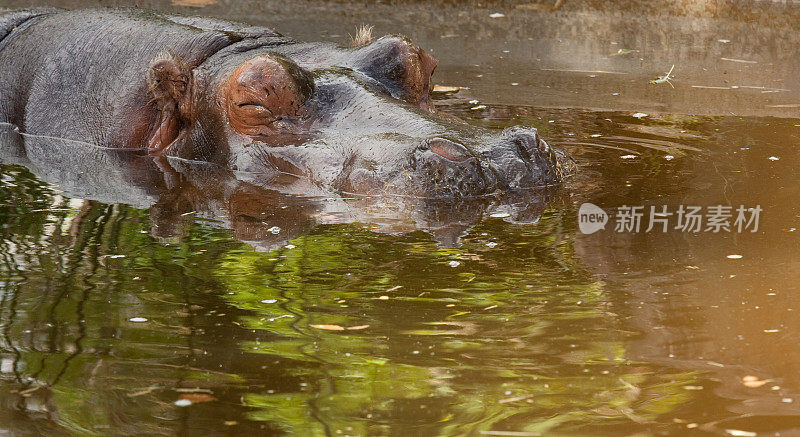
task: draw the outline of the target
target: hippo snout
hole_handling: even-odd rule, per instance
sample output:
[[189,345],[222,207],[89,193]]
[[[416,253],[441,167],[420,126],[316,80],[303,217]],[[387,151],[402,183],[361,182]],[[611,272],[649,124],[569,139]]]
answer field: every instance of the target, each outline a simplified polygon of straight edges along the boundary
[[538,188],[560,183],[570,173],[571,159],[563,152],[549,146],[533,128],[516,127],[505,130],[486,143],[471,147],[450,139],[436,137],[425,139],[414,150],[410,158],[411,170],[408,176],[414,195],[425,197],[463,197],[480,196],[502,191]]
[[572,160],[565,152],[552,148],[541,138],[535,128],[518,127],[504,129],[497,142],[484,153],[491,167],[496,173],[503,188],[510,190],[517,190],[541,187],[561,183],[572,171]]

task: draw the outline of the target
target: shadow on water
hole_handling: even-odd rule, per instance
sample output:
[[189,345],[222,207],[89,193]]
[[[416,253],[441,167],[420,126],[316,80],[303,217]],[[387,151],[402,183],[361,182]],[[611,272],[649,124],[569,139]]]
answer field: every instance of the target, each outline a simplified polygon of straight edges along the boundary
[[[790,80],[779,94],[729,87],[717,102],[684,76],[676,80],[677,91],[628,79],[654,78],[648,62],[607,55],[613,40],[644,52],[675,55],[685,71],[699,72],[728,53],[698,50],[652,35],[674,35],[649,14],[635,20],[624,11],[572,10],[537,12],[497,3],[519,33],[510,33],[487,14],[495,9],[463,8],[463,19],[478,36],[459,53],[441,54],[457,37],[440,38],[418,17],[419,8],[409,1],[391,13],[348,12],[333,3],[308,3],[345,17],[313,29],[295,10],[288,10],[285,33],[312,39],[312,32],[339,32],[365,17],[418,31],[439,50],[445,82],[473,88],[438,98],[437,107],[482,126],[500,128],[521,123],[538,128],[544,138],[575,156],[582,170],[562,192],[519,199],[445,205],[402,199],[350,198],[323,193],[295,197],[301,186],[246,184],[224,170],[199,163],[160,161],[130,152],[116,152],[3,133],[0,182],[0,425],[19,435],[94,433],[108,434],[467,435],[778,435],[790,435],[800,429],[800,360],[798,310],[798,159],[795,151],[800,123],[786,106],[798,92]],[[577,209],[585,201],[611,212],[620,206],[760,205],[764,212],[757,232],[614,232],[614,223],[589,236],[578,231]],[[523,18],[549,23],[553,31],[535,41],[555,41],[570,34],[575,50],[548,51],[535,44],[503,72],[500,59],[488,61],[484,79],[466,79],[464,61],[473,52],[501,54],[507,41],[528,41]],[[472,99],[487,100],[510,76],[531,73],[536,56],[563,70],[600,69],[590,62],[640,65],[622,80],[600,81],[538,69],[529,77],[553,76],[548,85],[520,83],[520,92],[503,91],[478,110]],[[729,43],[771,68],[762,77],[787,79],[797,67],[776,46],[793,47],[791,35],[758,53],[757,40],[792,25],[779,20],[772,30],[758,28]],[[716,11],[717,17],[668,12],[668,22],[698,31],[678,39],[704,45],[752,25]],[[597,36],[587,37],[580,25],[607,17]],[[207,12],[234,18],[243,11],[232,6]],[[759,77],[740,64],[736,84]],[[620,90],[622,99],[611,102],[592,93]],[[548,98],[523,104],[517,100],[540,91]],[[577,90],[565,106],[554,103]]]

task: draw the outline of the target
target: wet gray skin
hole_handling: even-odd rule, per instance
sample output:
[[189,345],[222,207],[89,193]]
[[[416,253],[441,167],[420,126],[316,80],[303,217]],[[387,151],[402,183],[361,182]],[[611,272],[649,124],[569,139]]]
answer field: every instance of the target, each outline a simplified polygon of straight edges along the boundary
[[[277,147],[271,141],[234,142],[229,139],[233,166],[239,171],[251,174],[256,178],[277,168],[283,172],[307,176],[321,185],[345,192],[368,194],[390,193],[426,197],[480,196],[502,190],[541,187],[559,183],[563,178],[562,167],[563,153],[549,147],[533,128],[517,127],[495,132],[470,126],[457,120],[443,118],[406,104],[398,104],[397,100],[378,91],[373,79],[356,69],[344,68],[318,68],[305,64],[306,68],[295,71],[314,84],[314,91],[307,104],[310,109],[306,117],[311,123],[308,133],[283,140],[296,143]],[[226,77],[213,69],[208,73],[212,77]],[[346,56],[361,55],[357,50]],[[328,51],[331,47],[323,46],[320,51]]]
[[[0,120],[20,126],[23,132],[82,141],[105,146],[141,148],[165,117],[162,103],[153,104],[154,81],[148,82],[155,60],[165,58],[187,68],[190,114],[177,121],[178,136],[153,153],[185,159],[215,162],[230,168],[243,180],[266,186],[284,184],[289,192],[299,179],[311,180],[315,185],[338,193],[385,194],[432,198],[462,198],[557,185],[568,175],[571,161],[564,153],[548,146],[533,128],[513,127],[498,133],[435,114],[430,99],[430,73],[418,82],[424,94],[415,98],[409,87],[412,65],[425,64],[423,51],[401,36],[384,37],[362,47],[344,48],[322,43],[302,44],[266,29],[215,20],[144,13],[140,11],[100,10],[5,15],[3,19],[18,26],[0,42],[0,61],[10,65],[0,83],[0,97],[11,103],[0,106]],[[240,66],[260,56],[279,63],[302,103],[287,97],[295,111],[283,117],[278,110],[267,133],[243,135],[231,122],[221,99],[227,82]],[[69,57],[83,44],[90,56]],[[44,49],[35,43],[46,36],[55,42]],[[18,54],[24,51],[26,62],[19,61]],[[41,66],[43,73],[30,71]],[[84,23],[79,30],[73,23]]]

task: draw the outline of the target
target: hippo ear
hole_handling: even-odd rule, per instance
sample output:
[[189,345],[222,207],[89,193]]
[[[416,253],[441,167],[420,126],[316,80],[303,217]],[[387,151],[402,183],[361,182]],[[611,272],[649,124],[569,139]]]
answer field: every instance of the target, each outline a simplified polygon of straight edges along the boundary
[[410,103],[430,112],[434,112],[434,108],[430,98],[432,87],[431,77],[437,65],[437,60],[423,49],[406,38],[401,36],[385,36],[352,52],[353,57],[349,62],[349,66],[381,84],[384,91],[393,97]]
[[155,58],[150,64],[147,75],[148,93],[150,97],[150,103],[154,105],[158,112],[157,119],[148,143],[148,149],[152,151],[160,151],[175,141],[180,135],[183,128],[190,124],[191,105],[192,72],[190,67],[180,58],[164,53]]

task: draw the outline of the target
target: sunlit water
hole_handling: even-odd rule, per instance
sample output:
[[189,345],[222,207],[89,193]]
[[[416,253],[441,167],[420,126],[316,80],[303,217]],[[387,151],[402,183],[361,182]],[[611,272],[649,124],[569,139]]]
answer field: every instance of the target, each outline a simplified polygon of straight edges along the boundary
[[[536,224],[514,224],[501,214],[486,217],[455,244],[445,244],[423,231],[384,232],[367,223],[309,225],[288,240],[265,251],[220,222],[186,214],[178,231],[160,234],[152,212],[124,204],[70,198],[20,165],[0,165],[0,425],[14,434],[118,434],[457,435],[654,435],[692,432],[726,435],[791,435],[800,429],[800,318],[798,247],[798,119],[732,115],[694,116],[666,112],[588,109],[492,104],[483,109],[457,95],[438,98],[440,109],[486,127],[535,126],[550,143],[570,151],[582,169],[550,202]],[[588,201],[611,213],[621,206],[667,206],[673,212],[681,205],[762,207],[758,232],[660,232],[615,232],[613,216],[606,229],[587,236],[578,231],[578,206]]]

